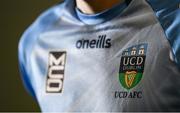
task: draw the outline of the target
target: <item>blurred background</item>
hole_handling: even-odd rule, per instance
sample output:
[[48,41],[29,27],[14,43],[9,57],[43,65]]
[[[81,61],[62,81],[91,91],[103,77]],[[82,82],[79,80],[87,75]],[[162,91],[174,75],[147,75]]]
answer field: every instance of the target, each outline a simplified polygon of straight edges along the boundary
[[0,49],[0,101],[0,112],[5,111],[11,112],[14,111],[18,112],[23,111],[31,112],[34,111],[40,111],[39,107],[38,105],[26,91],[22,83],[19,71],[18,64],[18,58],[17,54],[18,50],[18,43],[21,36],[25,29],[36,19],[38,15],[48,8],[52,6],[61,2],[63,0],[2,0],[0,4],[0,42],[1,40]]

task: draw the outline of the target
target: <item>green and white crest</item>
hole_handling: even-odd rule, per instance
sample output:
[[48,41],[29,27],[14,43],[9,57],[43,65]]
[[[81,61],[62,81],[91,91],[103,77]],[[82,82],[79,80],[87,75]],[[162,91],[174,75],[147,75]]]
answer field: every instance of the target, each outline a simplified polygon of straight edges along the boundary
[[144,66],[146,57],[147,47],[149,45],[145,44],[138,44],[140,45],[136,45],[128,48],[124,51],[123,51],[120,63],[119,76],[119,80],[121,84],[125,89],[129,90],[136,86],[141,80],[143,75],[144,70]]

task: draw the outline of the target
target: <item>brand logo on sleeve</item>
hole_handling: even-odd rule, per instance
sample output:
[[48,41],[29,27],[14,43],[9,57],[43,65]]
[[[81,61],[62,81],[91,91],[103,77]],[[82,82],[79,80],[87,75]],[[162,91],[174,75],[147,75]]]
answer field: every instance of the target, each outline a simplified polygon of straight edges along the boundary
[[134,87],[140,82],[143,75],[144,69],[145,60],[146,58],[147,44],[138,44],[140,45],[136,45],[128,48],[124,51],[123,51],[120,63],[119,76],[119,80],[121,84],[125,89],[129,90]]
[[64,51],[51,51],[50,53],[49,51],[49,56],[48,71],[47,79],[46,84],[46,92],[49,93],[62,93],[63,87],[64,78],[65,70],[66,56],[66,52]]

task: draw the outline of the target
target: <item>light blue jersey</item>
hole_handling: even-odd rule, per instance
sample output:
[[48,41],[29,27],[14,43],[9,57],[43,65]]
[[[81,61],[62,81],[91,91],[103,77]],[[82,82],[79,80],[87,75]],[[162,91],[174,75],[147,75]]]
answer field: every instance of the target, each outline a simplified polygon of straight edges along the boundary
[[38,102],[40,107],[43,112],[110,112],[133,111],[180,111],[180,24],[180,10],[179,8],[180,0],[131,0],[131,3],[126,2],[118,4],[112,8],[97,14],[91,15],[87,15],[82,13],[77,9],[73,0],[66,0],[64,3],[54,6],[41,15],[27,30],[23,35],[19,44],[19,63],[23,81],[27,90],[34,98]]

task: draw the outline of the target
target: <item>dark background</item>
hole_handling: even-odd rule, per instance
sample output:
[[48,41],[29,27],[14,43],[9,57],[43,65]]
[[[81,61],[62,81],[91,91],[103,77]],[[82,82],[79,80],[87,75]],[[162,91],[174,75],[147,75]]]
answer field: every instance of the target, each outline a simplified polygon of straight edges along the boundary
[[58,3],[63,0],[2,0],[0,4],[0,42],[1,40],[0,47],[0,111],[40,111],[38,105],[26,91],[22,83],[19,71],[18,64],[18,55],[17,57],[18,49],[18,43],[21,36],[25,29],[36,19],[38,15],[48,8]]

